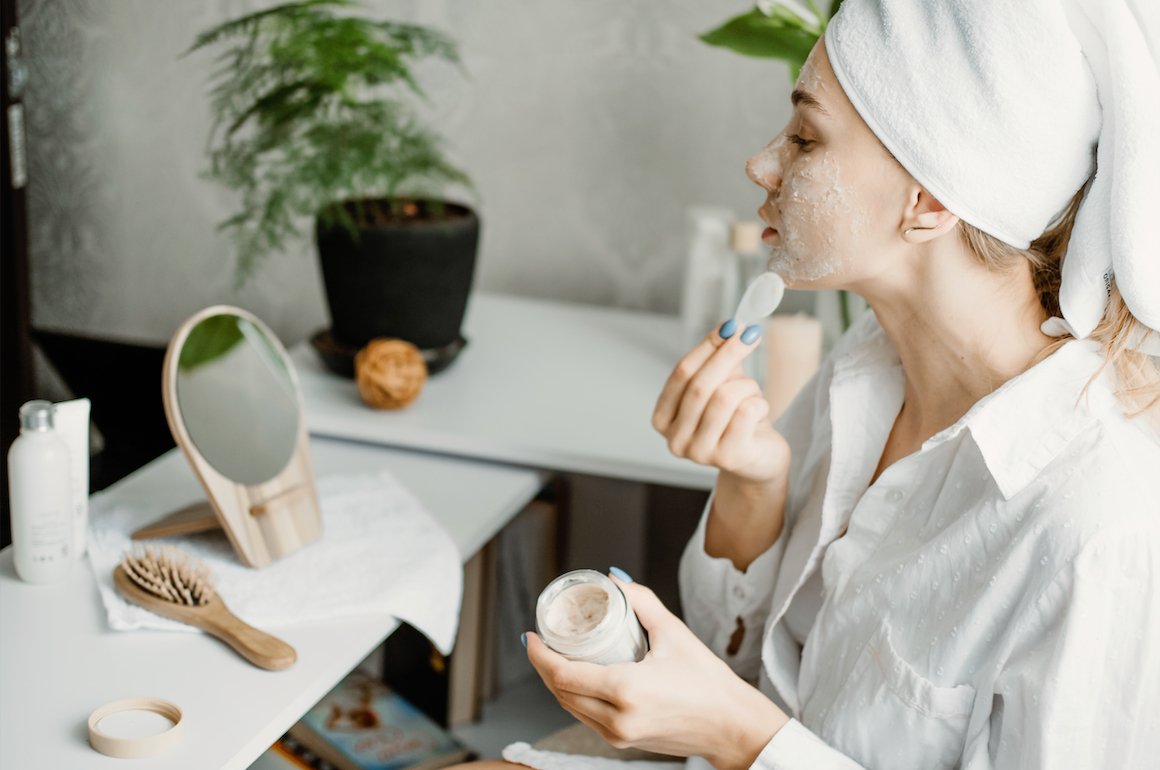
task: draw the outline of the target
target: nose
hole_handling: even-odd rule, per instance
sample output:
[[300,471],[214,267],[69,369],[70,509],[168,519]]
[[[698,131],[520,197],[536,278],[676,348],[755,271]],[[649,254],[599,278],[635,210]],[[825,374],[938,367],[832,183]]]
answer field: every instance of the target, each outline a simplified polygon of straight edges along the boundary
[[761,151],[748,159],[745,165],[746,176],[755,184],[770,192],[775,192],[781,183],[781,169],[778,154],[777,142],[773,142]]

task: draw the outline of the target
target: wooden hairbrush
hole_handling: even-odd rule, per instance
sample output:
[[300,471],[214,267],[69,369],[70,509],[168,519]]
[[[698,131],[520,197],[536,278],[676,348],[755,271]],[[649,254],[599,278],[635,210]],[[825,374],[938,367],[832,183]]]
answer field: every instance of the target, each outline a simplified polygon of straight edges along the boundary
[[233,614],[214,590],[206,567],[175,548],[158,549],[150,546],[132,553],[126,553],[114,571],[114,584],[119,593],[130,601],[164,617],[194,626],[223,641],[256,666],[270,670],[282,670],[296,662],[296,650],[285,642],[246,623]]

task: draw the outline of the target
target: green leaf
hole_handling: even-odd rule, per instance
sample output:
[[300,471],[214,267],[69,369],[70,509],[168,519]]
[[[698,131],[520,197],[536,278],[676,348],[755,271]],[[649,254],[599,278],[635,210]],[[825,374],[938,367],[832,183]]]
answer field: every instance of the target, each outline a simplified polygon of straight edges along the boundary
[[251,36],[255,28],[265,20],[272,17],[291,17],[308,15],[314,8],[347,8],[356,5],[352,0],[301,0],[276,6],[228,21],[218,26],[199,34],[192,45],[185,53],[187,54],[230,37],[245,35]]
[[779,59],[789,62],[795,69],[800,69],[819,37],[817,33],[804,27],[800,21],[788,14],[766,15],[756,8],[730,19],[723,25],[699,36],[700,40],[711,45],[722,47],[747,56]]
[[244,337],[239,325],[239,317],[232,315],[215,315],[200,321],[188,334],[180,352],[179,368],[188,371],[207,363],[225,354]]

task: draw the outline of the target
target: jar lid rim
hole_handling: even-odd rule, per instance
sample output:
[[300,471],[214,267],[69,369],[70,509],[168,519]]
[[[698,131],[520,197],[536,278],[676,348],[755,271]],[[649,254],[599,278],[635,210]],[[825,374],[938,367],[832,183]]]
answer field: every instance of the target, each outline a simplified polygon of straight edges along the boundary
[[[609,626],[622,620],[628,614],[628,602],[620,588],[608,576],[594,570],[582,569],[562,574],[550,583],[544,590],[537,601],[536,615],[537,625],[542,637],[547,630],[555,638],[550,646],[556,647],[563,646],[571,650],[589,643],[604,633]],[[581,633],[564,638],[558,637],[546,622],[548,598],[553,598],[566,589],[586,583],[603,589],[610,599],[610,608],[595,626]],[[615,639],[615,635],[611,635],[598,652],[611,645]]]

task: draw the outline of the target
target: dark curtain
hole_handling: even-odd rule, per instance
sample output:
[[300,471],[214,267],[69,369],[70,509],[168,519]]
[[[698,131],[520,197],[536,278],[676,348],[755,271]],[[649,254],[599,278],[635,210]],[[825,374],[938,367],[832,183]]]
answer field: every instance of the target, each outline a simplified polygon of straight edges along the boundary
[[0,507],[0,548],[11,543],[7,464],[7,451],[19,431],[18,410],[20,405],[31,398],[33,389],[31,355],[26,194],[26,167],[24,151],[23,94],[27,71],[21,61],[20,38],[15,0],[0,0],[0,20],[4,44],[2,89],[3,113],[2,167],[0,174],[2,221],[0,225],[0,429],[4,458],[0,461],[3,491]]

